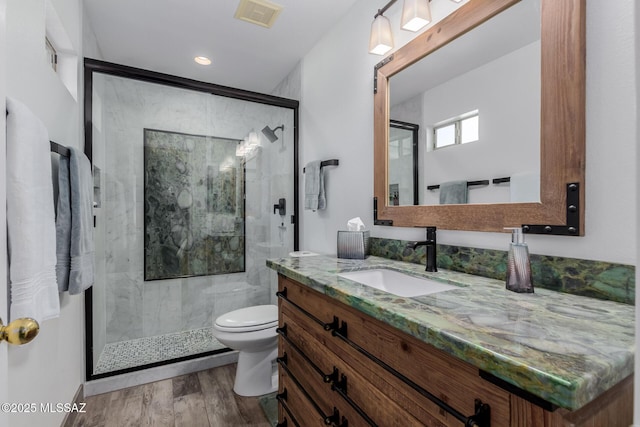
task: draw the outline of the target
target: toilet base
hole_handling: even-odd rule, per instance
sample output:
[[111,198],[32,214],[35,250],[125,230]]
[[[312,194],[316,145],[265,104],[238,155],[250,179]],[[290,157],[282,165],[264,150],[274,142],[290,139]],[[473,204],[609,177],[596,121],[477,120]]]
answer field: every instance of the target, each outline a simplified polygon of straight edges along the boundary
[[278,387],[277,381],[272,381],[272,364],[277,356],[278,351],[277,347],[255,352],[241,351],[239,353],[234,386],[234,392],[239,395],[248,397],[259,396],[277,391]]

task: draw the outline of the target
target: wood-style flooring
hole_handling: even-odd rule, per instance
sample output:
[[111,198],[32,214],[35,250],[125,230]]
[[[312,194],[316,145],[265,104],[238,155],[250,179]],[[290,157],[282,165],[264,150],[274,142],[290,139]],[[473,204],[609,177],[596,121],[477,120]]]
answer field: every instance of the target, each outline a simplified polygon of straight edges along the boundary
[[159,427],[224,427],[228,426],[259,427],[270,427],[257,397],[241,397],[234,394],[233,387],[236,365],[232,364],[208,370],[156,382],[85,398],[86,406],[86,413],[78,413],[73,417],[69,417],[63,427],[122,427],[127,426],[136,427],[140,426]]

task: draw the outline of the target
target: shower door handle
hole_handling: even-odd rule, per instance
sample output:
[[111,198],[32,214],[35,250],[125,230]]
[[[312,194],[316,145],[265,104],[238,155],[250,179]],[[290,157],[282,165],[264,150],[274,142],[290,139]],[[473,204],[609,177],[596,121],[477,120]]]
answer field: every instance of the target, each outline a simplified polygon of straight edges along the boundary
[[279,203],[274,205],[274,214],[279,213],[280,216],[285,216],[286,214],[286,199],[284,198],[279,198]]

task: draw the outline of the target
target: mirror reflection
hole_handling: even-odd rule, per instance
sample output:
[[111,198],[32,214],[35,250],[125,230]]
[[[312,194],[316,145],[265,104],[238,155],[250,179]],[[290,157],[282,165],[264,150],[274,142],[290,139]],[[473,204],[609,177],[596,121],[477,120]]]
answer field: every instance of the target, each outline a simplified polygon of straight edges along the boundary
[[409,205],[415,205],[419,204],[418,180],[419,178],[417,162],[418,160],[418,145],[419,125],[395,120],[390,120],[388,156],[389,168],[389,198],[388,205],[392,206]]
[[[392,206],[480,203],[538,202],[540,198],[540,50],[540,0],[524,0],[395,75],[389,80],[390,112],[388,158],[388,204]],[[393,123],[412,124],[412,130],[400,129]],[[416,132],[416,147],[410,146],[411,132]]]

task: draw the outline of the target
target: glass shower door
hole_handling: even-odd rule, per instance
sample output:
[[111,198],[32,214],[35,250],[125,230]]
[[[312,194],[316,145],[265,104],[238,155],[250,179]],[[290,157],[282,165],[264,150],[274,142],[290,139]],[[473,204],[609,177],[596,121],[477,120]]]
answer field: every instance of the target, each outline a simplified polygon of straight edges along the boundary
[[[282,106],[159,83],[122,73],[92,72],[90,156],[94,166],[96,265],[96,282],[90,294],[90,333],[88,337],[88,378],[92,379],[179,360],[227,351],[211,334],[212,322],[221,314],[239,308],[275,302],[275,281],[265,264],[266,259],[285,255],[295,249],[295,171],[297,102]],[[286,200],[284,209],[273,209],[282,199]],[[276,129],[275,134],[261,131],[266,128]]]

